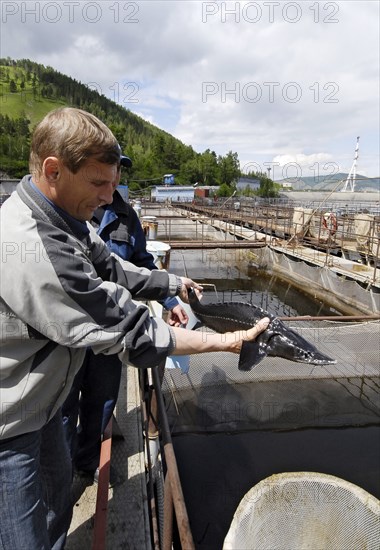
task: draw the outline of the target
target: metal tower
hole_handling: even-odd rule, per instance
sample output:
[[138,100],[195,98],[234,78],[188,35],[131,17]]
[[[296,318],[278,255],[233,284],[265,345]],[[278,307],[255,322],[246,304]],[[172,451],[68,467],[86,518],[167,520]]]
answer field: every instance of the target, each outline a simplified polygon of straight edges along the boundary
[[355,151],[354,160],[351,168],[343,188],[342,187],[342,192],[347,192],[345,191],[354,192],[355,188],[356,176],[356,168],[358,156],[359,148],[359,142],[360,136],[358,136]]

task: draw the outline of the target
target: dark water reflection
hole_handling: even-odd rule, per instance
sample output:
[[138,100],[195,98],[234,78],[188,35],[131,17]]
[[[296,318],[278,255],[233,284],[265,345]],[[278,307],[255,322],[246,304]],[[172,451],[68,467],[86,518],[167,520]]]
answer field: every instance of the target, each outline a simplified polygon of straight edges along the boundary
[[201,284],[214,285],[215,288],[204,286],[205,301],[235,301],[250,302],[261,307],[273,315],[282,316],[308,315],[312,316],[339,315],[337,310],[322,302],[302,292],[294,286],[272,275],[265,270],[250,266],[245,255],[238,251],[223,250],[211,251],[186,250],[184,251],[172,250],[170,264],[170,271],[179,275],[186,275]]

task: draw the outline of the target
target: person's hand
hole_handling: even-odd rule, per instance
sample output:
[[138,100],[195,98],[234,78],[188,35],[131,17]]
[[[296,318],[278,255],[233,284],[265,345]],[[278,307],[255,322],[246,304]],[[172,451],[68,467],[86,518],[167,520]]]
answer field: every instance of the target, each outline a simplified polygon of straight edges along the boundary
[[226,351],[228,351],[239,354],[243,343],[243,341],[255,340],[258,335],[266,330],[270,323],[270,319],[268,317],[264,317],[259,321],[251,328],[245,331],[242,330],[233,332],[225,333],[224,335],[228,348]]
[[189,278],[187,277],[180,277],[182,281],[182,287],[180,292],[178,295],[181,300],[186,303],[188,303],[188,289],[192,288],[197,290],[201,293],[202,293],[203,287]]
[[174,326],[178,327],[187,325],[189,319],[187,314],[183,307],[179,304],[172,308],[169,312],[168,319],[167,321],[170,326]]

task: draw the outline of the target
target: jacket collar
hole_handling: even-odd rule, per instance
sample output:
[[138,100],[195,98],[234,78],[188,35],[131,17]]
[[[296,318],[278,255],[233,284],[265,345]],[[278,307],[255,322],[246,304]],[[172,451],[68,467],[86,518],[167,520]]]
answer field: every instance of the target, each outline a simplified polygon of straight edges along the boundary
[[42,219],[50,222],[57,227],[66,232],[80,238],[89,235],[89,229],[87,224],[76,219],[55,205],[33,184],[31,174],[23,178],[16,188],[18,194],[23,202],[36,214]]

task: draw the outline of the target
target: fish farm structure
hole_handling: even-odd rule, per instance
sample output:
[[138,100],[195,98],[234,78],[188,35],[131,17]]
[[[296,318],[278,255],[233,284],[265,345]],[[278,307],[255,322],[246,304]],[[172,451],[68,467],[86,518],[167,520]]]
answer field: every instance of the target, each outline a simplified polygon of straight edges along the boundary
[[[365,193],[351,193],[349,205],[346,197],[336,193],[327,201],[296,201],[232,200],[155,203],[141,201],[138,209],[149,246],[158,266],[206,284],[208,301],[225,301],[224,289],[229,289],[229,277],[249,277],[244,286],[249,289],[250,277],[275,277],[310,298],[327,304],[328,313],[316,315],[292,314],[282,316],[283,322],[337,362],[319,366],[268,356],[249,372],[238,370],[239,357],[229,353],[200,354],[176,361],[172,358],[159,368],[143,372],[125,365],[116,413],[103,439],[99,485],[84,486],[81,480],[74,487],[74,517],[66,548],[140,548],[175,549],[268,548],[285,539],[291,548],[316,547],[359,548],[338,534],[329,547],[330,538],[351,526],[350,541],[364,541],[368,548],[376,548],[380,517],[379,459],[380,455],[380,347],[380,256],[379,251],[380,209],[378,200],[369,200]],[[108,484],[110,462],[125,480],[111,489]],[[165,315],[161,306],[153,301],[150,305],[153,315]],[[272,515],[281,528],[267,525]],[[294,512],[304,508],[307,519]],[[289,507],[294,509],[289,520]]]
[[[204,284],[204,303],[250,301],[279,318],[283,324],[332,360],[330,364],[314,364],[268,354],[250,370],[239,370],[239,356],[231,353],[209,353],[177,358],[173,357],[155,369],[140,369],[124,364],[116,411],[103,436],[98,483],[75,477],[72,489],[74,512],[65,550],[105,549],[206,550],[266,548],[312,548],[379,549],[380,516],[380,206],[378,193],[285,194],[281,199],[236,198],[156,202],[142,200],[136,205],[148,244],[157,266]],[[203,332],[205,339],[210,329],[199,325],[188,304],[184,304],[189,316],[189,327]],[[166,317],[166,313],[158,302],[148,302],[152,315]],[[119,473],[118,483],[110,487],[110,464]],[[277,297],[268,291],[278,284]]]

